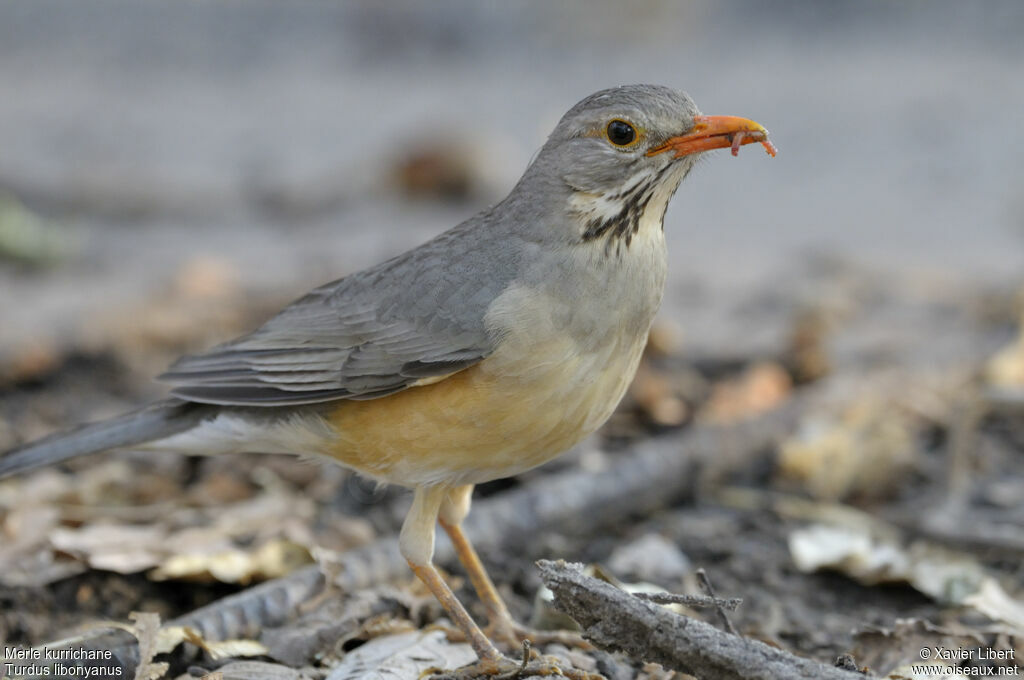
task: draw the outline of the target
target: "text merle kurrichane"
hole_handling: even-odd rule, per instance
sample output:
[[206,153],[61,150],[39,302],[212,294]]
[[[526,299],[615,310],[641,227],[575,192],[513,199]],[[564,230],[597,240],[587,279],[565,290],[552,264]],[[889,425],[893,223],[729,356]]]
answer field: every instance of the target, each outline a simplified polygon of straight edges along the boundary
[[123,671],[119,665],[94,667],[67,665],[61,663],[51,664],[53,662],[110,661],[114,653],[110,650],[97,650],[71,647],[51,648],[47,647],[33,648],[3,647],[3,668],[0,677],[29,675],[34,676],[49,676],[55,672],[51,665],[56,667],[56,672],[63,677],[74,676],[87,678],[99,676],[120,676]]

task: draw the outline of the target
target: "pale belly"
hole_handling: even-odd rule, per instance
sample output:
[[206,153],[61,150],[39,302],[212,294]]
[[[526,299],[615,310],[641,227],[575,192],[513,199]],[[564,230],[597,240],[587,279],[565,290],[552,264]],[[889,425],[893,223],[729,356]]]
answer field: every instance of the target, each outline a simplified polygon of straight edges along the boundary
[[343,464],[379,480],[405,485],[477,483],[512,475],[544,463],[571,447],[605,423],[633,378],[646,338],[646,332],[643,337],[621,338],[592,353],[579,353],[568,339],[536,343],[525,356],[517,343],[510,343],[480,364],[431,385],[411,388],[379,400],[342,402],[326,418],[338,436],[326,453]]

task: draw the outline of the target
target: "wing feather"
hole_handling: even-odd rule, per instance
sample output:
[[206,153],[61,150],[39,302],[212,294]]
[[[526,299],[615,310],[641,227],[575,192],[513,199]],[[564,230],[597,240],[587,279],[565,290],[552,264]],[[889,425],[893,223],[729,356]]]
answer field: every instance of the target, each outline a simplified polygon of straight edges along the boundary
[[[392,300],[385,295],[374,305],[375,290],[344,279],[298,300],[253,333],[201,354],[179,358],[160,379],[172,384],[172,395],[192,401],[228,405],[279,406],[315,403],[340,399],[372,399],[399,391],[429,378],[441,378],[475,364],[492,352],[491,342],[483,323],[484,309],[455,310],[437,306],[428,314],[429,304],[406,292]],[[447,298],[449,305],[465,305],[457,299]]]
[[288,306],[256,331],[204,353],[180,359],[160,378],[172,384],[172,394],[187,400],[225,405],[282,406],[323,402],[339,399],[374,399],[414,386],[435,382],[477,363],[492,353],[496,341],[484,324],[489,305],[504,290],[528,260],[532,246],[523,242],[514,247],[508,241],[517,237],[506,231],[516,220],[498,213],[501,203],[423,245],[376,266],[319,288]]

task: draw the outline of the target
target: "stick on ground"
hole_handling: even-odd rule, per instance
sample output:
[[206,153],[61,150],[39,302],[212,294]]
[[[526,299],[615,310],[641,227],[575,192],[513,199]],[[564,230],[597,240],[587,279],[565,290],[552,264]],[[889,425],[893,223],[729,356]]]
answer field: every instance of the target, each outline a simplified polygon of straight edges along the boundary
[[582,565],[543,560],[537,563],[543,580],[554,593],[556,607],[573,618],[583,627],[584,637],[603,649],[624,652],[635,659],[658,663],[667,668],[691,674],[703,680],[863,680],[863,675],[801,657],[754,640],[725,633],[702,621],[683,616],[629,594],[608,583],[583,575]]

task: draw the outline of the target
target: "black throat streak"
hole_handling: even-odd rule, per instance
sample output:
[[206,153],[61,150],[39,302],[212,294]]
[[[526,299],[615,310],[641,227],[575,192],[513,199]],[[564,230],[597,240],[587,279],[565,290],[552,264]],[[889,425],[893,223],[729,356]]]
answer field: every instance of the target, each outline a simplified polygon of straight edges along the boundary
[[668,165],[652,177],[628,189],[609,196],[607,200],[621,205],[617,213],[609,217],[593,217],[587,220],[582,237],[583,242],[589,242],[605,237],[605,252],[609,254],[613,247],[619,253],[623,245],[628,249],[634,236],[639,232],[640,220],[644,214],[653,195],[668,167]]

